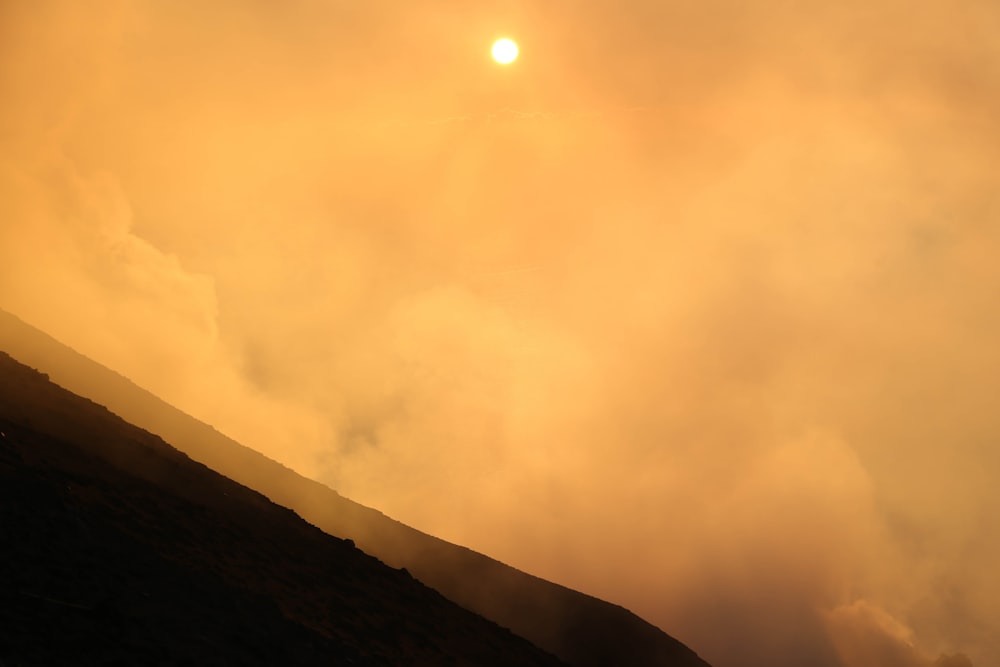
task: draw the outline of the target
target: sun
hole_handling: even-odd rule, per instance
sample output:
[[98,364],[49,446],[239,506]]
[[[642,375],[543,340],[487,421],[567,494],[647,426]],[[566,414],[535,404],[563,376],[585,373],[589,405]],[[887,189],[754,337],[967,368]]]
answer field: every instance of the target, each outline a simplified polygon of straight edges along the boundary
[[493,59],[498,63],[506,65],[511,63],[518,58],[519,50],[518,45],[512,40],[508,38],[502,38],[494,42],[491,51]]

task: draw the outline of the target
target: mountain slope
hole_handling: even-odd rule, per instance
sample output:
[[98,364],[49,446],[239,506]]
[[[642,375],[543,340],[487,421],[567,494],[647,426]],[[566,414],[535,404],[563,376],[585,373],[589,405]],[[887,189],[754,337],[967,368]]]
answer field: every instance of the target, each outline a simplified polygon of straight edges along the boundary
[[353,539],[361,549],[395,567],[404,567],[420,580],[462,606],[508,628],[574,666],[633,665],[637,667],[706,667],[706,663],[680,642],[625,609],[519,571],[480,554],[419,532],[342,496],[322,484],[309,480],[223,435],[169,405],[119,375],[77,353],[11,315],[0,310],[0,348],[20,360],[52,374],[55,381],[102,404],[136,424],[159,435],[198,461],[290,508],[328,533]]
[[0,553],[4,554],[0,571],[0,663],[9,664],[276,664],[555,666],[562,663],[514,634],[464,609],[419,582],[302,520],[293,512],[197,463],[152,435],[49,382],[46,377],[0,353]]

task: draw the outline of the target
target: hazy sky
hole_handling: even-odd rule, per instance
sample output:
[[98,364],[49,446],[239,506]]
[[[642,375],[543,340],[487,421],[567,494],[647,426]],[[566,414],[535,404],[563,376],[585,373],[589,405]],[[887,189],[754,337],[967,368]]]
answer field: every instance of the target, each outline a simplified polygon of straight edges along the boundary
[[[1000,663],[1000,175],[1000,4],[993,0],[842,0],[837,3],[715,0],[432,0],[211,0],[0,0],[0,305],[252,447],[398,519],[532,572],[626,605],[692,646],[717,667],[928,667],[941,654],[963,653],[978,667]],[[521,59],[505,69],[488,59],[491,41],[504,34],[520,40]]]

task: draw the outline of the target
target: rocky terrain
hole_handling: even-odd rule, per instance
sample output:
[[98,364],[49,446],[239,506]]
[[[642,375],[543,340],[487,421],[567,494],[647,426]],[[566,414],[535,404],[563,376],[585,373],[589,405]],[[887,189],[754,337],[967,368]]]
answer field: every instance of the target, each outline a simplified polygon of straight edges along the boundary
[[171,406],[121,376],[79,354],[0,309],[0,348],[23,362],[52,374],[54,381],[109,408],[131,422],[157,434],[194,459],[289,508],[328,533],[353,540],[359,548],[396,568],[402,568],[456,603],[507,628],[575,667],[626,665],[638,667],[708,667],[706,663],[683,644],[624,608],[527,574],[488,557],[405,526],[375,510],[362,506],[234,441]]
[[496,624],[462,608],[409,576],[361,552],[352,542],[329,535],[256,492],[222,476],[92,402],[69,393],[4,354],[0,358],[0,655],[2,665],[111,664],[284,665],[560,665],[560,661]]

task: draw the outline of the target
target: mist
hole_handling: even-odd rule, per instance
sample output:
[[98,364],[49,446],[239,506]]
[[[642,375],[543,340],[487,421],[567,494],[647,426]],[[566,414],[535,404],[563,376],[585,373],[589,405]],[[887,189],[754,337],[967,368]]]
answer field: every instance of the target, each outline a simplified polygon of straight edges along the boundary
[[[401,521],[549,579],[625,605],[689,645],[716,667],[930,667],[1000,664],[999,492],[1000,309],[1000,5],[986,0],[923,2],[760,3],[659,1],[388,2],[218,0],[211,3],[41,0],[0,6],[0,305],[236,439]],[[503,34],[519,39],[522,58],[506,69],[488,60],[489,43]]]

